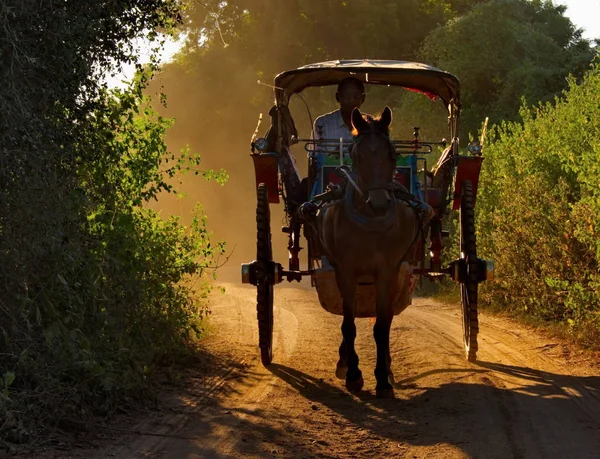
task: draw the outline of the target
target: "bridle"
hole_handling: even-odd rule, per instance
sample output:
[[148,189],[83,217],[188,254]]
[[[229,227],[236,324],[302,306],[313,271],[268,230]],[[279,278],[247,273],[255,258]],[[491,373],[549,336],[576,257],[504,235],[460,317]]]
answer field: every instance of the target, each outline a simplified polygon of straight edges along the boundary
[[[350,150],[350,154],[352,161],[352,169],[358,178],[358,164],[360,161],[360,155],[358,151],[359,146],[364,139],[369,136],[378,136],[382,137],[386,140],[388,147],[388,156],[395,166],[398,155],[395,148],[395,147],[388,134],[372,129],[371,128],[370,132],[362,134],[360,133],[353,138],[353,142]],[[370,187],[362,189],[351,179],[349,174],[342,169],[342,170],[349,182],[359,193],[362,197],[372,191],[384,189],[390,192],[393,191],[392,179],[388,184],[384,186],[382,185]]]

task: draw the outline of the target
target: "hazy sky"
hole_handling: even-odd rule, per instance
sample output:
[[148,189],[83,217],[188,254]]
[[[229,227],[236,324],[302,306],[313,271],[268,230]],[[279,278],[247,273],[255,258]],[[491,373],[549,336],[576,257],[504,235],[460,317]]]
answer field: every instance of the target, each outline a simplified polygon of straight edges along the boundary
[[567,10],[565,15],[570,18],[573,23],[578,27],[584,29],[584,38],[591,39],[596,38],[600,38],[600,0],[554,0],[554,3],[558,5],[567,5]]

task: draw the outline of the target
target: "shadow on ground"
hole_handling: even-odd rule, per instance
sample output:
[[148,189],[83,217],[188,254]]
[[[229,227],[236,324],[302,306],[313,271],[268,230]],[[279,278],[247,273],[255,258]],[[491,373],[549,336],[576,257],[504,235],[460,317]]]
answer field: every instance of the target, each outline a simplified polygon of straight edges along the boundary
[[[485,362],[464,369],[442,369],[426,372],[398,382],[395,399],[377,399],[370,391],[352,396],[339,384],[328,382],[284,365],[273,364],[267,369],[288,388],[297,393],[307,409],[299,409],[292,414],[260,406],[250,410],[234,409],[222,413],[195,431],[196,440],[185,456],[167,455],[164,459],[179,457],[296,457],[319,458],[344,457],[389,457],[398,446],[435,448],[447,444],[461,455],[478,458],[537,457],[550,458],[594,458],[600,450],[600,425],[595,421],[600,413],[586,412],[586,406],[600,406],[600,377],[575,377],[534,370],[529,368]],[[202,435],[209,437],[221,424],[233,427],[239,436],[225,452],[218,443],[208,448],[203,446]],[[450,374],[456,381],[435,387],[424,385],[431,375]],[[331,443],[337,436],[348,442],[346,451]],[[502,387],[506,378],[523,383],[509,389]],[[248,380],[264,378],[264,374],[247,373]],[[407,388],[412,388],[414,395],[406,397]],[[473,379],[464,382],[461,373]],[[326,414],[316,416],[311,408]]]

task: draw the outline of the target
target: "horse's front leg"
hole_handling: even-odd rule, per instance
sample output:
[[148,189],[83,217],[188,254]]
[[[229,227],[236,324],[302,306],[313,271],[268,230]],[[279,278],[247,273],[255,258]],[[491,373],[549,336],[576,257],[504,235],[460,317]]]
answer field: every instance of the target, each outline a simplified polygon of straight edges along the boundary
[[362,373],[358,367],[359,359],[355,349],[356,328],[355,321],[355,304],[356,298],[357,280],[355,276],[351,276],[346,273],[336,273],[338,286],[343,300],[343,320],[341,329],[343,337],[342,345],[344,349],[340,348],[340,362],[338,362],[338,369],[336,373],[341,370],[339,364],[343,364],[343,359],[344,353],[347,366],[347,370],[345,376],[345,384],[347,389],[352,392],[357,392],[361,390],[364,384]]
[[336,377],[339,379],[345,379],[346,377],[348,367],[347,360],[347,351],[345,342],[343,338],[339,348],[339,359],[336,365]]
[[379,397],[388,397],[393,396],[394,392],[393,387],[390,381],[393,381],[393,376],[391,372],[390,339],[390,330],[393,317],[392,304],[392,294],[397,286],[394,281],[398,276],[390,276],[386,273],[378,276],[376,283],[377,316],[373,331],[377,349],[377,355],[375,371],[376,383],[376,395]]

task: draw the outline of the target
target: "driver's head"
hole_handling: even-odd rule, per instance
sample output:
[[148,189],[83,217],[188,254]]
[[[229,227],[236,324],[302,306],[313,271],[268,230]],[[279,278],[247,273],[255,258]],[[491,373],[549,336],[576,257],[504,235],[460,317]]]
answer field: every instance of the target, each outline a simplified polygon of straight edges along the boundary
[[354,108],[359,108],[365,100],[364,86],[362,82],[355,78],[350,77],[341,81],[337,88],[336,99],[340,106],[341,111],[347,113],[351,113]]

